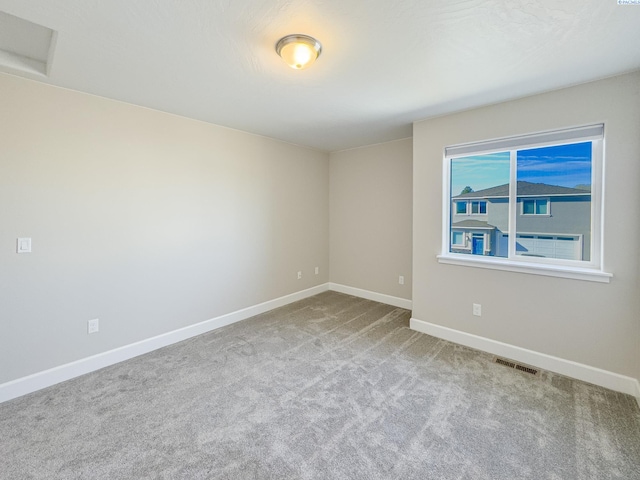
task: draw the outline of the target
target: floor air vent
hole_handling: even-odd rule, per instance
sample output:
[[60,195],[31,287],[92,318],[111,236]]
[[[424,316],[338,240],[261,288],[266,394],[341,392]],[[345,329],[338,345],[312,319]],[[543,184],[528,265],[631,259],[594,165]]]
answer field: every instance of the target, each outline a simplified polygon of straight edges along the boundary
[[540,371],[537,369],[526,365],[518,364],[509,360],[504,359],[499,357],[494,357],[494,363],[495,363],[511,368],[533,375],[538,376]]

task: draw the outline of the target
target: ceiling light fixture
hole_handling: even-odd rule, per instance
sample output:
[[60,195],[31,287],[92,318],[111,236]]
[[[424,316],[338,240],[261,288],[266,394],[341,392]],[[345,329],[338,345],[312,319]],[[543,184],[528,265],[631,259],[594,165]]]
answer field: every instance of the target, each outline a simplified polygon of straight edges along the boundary
[[279,40],[276,45],[276,51],[281,58],[290,66],[295,69],[303,69],[308,67],[313,64],[320,54],[322,49],[320,42],[311,36],[300,34],[292,34],[284,37]]

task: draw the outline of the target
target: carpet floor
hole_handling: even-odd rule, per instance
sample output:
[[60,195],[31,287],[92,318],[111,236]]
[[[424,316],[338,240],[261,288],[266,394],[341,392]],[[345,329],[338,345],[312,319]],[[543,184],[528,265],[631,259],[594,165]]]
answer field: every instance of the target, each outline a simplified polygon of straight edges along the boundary
[[5,479],[399,479],[511,479],[611,479],[640,480],[640,410],[633,397],[547,372],[534,376],[493,363],[490,355],[410,330],[407,310],[333,292],[327,292],[0,405],[0,478]]

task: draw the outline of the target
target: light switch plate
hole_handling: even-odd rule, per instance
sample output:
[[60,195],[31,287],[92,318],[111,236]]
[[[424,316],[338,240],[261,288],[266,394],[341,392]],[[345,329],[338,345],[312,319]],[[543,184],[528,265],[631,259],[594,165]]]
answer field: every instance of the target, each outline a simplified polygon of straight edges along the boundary
[[17,241],[17,253],[31,253],[31,238],[18,238]]

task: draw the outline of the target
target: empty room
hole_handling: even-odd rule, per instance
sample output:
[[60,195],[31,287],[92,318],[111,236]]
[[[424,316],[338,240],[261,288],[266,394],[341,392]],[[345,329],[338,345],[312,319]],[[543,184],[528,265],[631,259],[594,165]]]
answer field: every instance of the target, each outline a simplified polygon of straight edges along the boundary
[[155,0],[151,2],[62,0],[0,0],[0,479],[297,479],[640,480],[640,251],[633,244],[640,231],[640,0],[440,1]]

